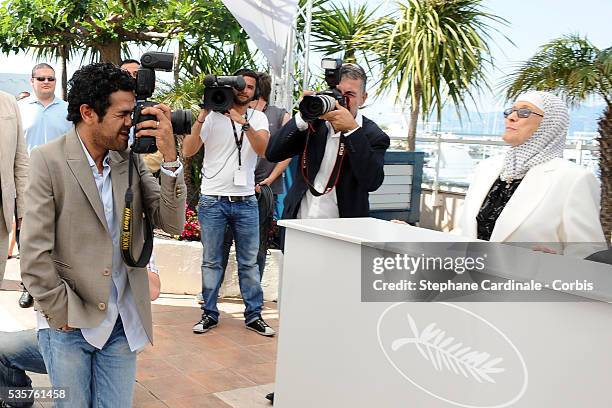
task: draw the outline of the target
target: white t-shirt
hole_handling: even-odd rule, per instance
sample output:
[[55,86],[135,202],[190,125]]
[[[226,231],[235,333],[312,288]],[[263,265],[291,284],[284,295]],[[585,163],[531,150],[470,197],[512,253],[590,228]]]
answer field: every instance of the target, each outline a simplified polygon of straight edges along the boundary
[[[234,181],[234,175],[238,168],[238,151],[231,125],[233,123],[239,140],[242,132],[240,124],[233,122],[223,114],[213,111],[208,114],[202,127],[200,136],[204,144],[204,155],[202,171],[201,193],[205,195],[245,196],[255,194],[255,169],[257,161],[257,155],[250,144],[248,137],[244,134],[241,152],[242,171],[246,173],[246,186],[235,186]],[[247,109],[247,117],[249,122],[254,131],[263,130],[268,131],[268,120],[264,113],[251,109]]]

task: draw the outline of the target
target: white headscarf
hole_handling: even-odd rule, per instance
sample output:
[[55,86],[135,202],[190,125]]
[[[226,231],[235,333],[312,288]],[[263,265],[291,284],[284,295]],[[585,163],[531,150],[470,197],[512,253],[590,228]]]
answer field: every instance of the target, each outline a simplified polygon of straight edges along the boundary
[[538,165],[562,156],[569,124],[569,113],[566,104],[557,96],[548,92],[536,91],[531,91],[518,96],[515,102],[523,101],[531,103],[542,110],[544,115],[539,127],[529,139],[520,145],[511,147],[505,157],[505,162],[500,177],[504,181],[522,179],[531,168]]

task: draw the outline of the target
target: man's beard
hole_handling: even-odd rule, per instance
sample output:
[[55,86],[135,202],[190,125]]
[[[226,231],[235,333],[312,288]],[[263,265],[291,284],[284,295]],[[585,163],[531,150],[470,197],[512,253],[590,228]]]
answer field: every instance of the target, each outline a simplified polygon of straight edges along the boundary
[[247,99],[246,101],[240,100],[238,95],[235,94],[234,97],[234,104],[240,106],[244,106],[249,104],[252,100],[252,98]]
[[97,139],[100,145],[104,146],[105,149],[113,151],[122,151],[126,150],[129,144],[129,129],[128,132],[128,140],[123,140],[120,134],[115,137],[109,136],[101,134],[98,135]]

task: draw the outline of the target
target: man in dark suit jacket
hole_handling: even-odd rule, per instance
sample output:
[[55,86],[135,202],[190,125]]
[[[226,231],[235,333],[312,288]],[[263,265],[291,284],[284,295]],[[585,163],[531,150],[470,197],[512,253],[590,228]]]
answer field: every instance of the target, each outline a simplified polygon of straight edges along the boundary
[[[362,116],[358,111],[367,98],[366,85],[367,78],[363,69],[355,64],[344,64],[341,69],[341,80],[337,88],[347,100],[348,106],[344,107],[337,103],[335,109],[309,124],[304,121],[299,113],[274,135],[270,138],[266,152],[266,158],[272,162],[278,162],[299,155],[298,170],[299,174],[295,175],[293,184],[285,199],[282,219],[305,218],[367,217],[369,213],[369,193],[378,189],[384,181],[384,155],[390,144],[390,139],[374,122]],[[275,393],[270,393],[265,397],[273,402]]]
[[[309,124],[304,121],[299,113],[282,128],[269,142],[266,152],[267,159],[275,163],[300,154],[297,171],[303,174],[296,174],[295,181],[286,198],[283,218],[314,218],[367,217],[369,213],[368,193],[380,188],[384,178],[384,155],[390,143],[389,137],[372,121],[362,116],[358,111],[367,98],[365,73],[362,68],[355,64],[344,64],[341,69],[341,80],[337,88],[346,98],[349,104],[346,108],[337,103],[336,109]],[[344,145],[344,157],[339,156],[339,148]]]

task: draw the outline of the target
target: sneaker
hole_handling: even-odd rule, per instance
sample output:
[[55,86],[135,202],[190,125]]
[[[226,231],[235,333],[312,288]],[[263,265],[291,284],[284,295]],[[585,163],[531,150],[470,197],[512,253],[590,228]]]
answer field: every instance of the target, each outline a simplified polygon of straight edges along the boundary
[[216,321],[211,317],[204,313],[203,313],[200,321],[194,325],[192,329],[194,333],[204,333],[217,326],[218,322]]
[[259,318],[247,324],[246,323],[246,328],[264,336],[274,336],[275,332],[260,316]]

